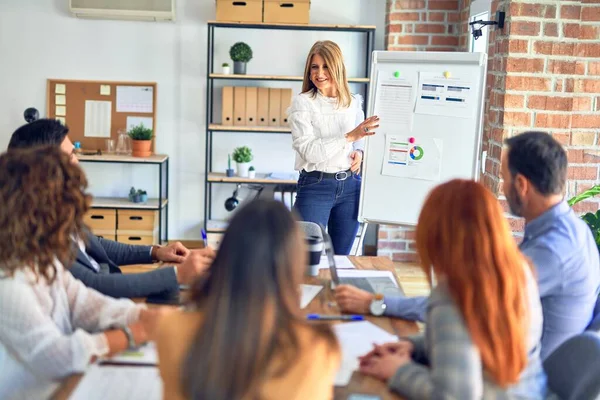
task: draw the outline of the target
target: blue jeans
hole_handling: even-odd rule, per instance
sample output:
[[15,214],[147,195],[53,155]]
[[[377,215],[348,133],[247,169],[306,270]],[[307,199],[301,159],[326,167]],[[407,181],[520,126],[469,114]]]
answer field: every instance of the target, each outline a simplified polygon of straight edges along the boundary
[[300,175],[297,186],[298,190],[294,207],[304,221],[319,223],[326,227],[331,238],[335,254],[349,255],[358,230],[359,224],[357,219],[360,193],[361,181],[360,175],[353,174],[344,180],[337,180],[333,178],[325,178],[322,174],[308,175],[303,171]]

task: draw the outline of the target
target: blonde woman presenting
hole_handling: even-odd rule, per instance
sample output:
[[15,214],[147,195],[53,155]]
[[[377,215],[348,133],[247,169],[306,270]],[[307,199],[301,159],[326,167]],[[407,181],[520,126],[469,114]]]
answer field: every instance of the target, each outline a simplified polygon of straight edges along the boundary
[[350,94],[342,53],[338,45],[331,41],[318,41],[312,47],[307,57],[303,82],[302,92],[294,97],[287,114],[292,133],[293,147],[296,152],[295,167],[300,173],[296,201],[294,206],[303,220],[318,223],[327,226],[336,254],[349,254],[358,230],[358,209],[360,193],[360,171],[363,155],[364,137],[374,135],[380,121],[376,115],[365,120],[360,96]]

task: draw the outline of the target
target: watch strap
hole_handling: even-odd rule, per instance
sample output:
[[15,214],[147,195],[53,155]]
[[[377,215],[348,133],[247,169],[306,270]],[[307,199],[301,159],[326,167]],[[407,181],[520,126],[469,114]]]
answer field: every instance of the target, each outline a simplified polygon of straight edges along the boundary
[[137,346],[135,342],[134,336],[131,330],[128,326],[125,326],[121,328],[122,330],[125,334],[127,338],[128,344],[128,348],[129,350],[133,350],[137,349]]

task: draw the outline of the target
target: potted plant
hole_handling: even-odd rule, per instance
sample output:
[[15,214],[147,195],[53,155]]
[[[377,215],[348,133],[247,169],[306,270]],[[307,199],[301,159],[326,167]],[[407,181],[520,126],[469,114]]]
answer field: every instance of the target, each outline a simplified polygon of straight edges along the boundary
[[242,146],[235,149],[233,153],[233,158],[237,165],[237,175],[240,177],[248,177],[248,173],[250,165],[250,163],[253,159],[252,150],[246,146]]
[[254,179],[256,175],[255,170],[256,169],[252,166],[251,165],[248,171],[248,176],[250,179]]
[[134,187],[131,187],[128,198],[130,202],[134,202],[135,203],[139,202],[139,195],[137,195],[137,193]]
[[138,190],[137,192],[139,196],[139,201],[142,203],[146,203],[148,199],[147,192],[143,190]]
[[144,203],[148,201],[147,193],[146,191],[139,189],[137,190],[133,187],[131,187],[129,194],[129,201],[136,203]]
[[252,59],[253,55],[252,50],[249,45],[243,42],[236,42],[230,49],[230,56],[234,63],[234,74],[246,74],[246,63]]
[[151,147],[151,143],[153,135],[153,130],[144,126],[142,122],[138,125],[133,127],[128,131],[128,135],[132,141],[132,156],[137,157],[147,157],[152,154]]
[[231,156],[232,155],[228,154],[228,167],[226,171],[226,176],[229,177],[233,177],[234,175],[234,171],[231,167]]
[[[589,212],[585,214],[581,217],[588,225],[592,232],[600,253],[600,209],[595,213]],[[577,203],[584,200],[595,196],[600,194],[600,185],[595,185],[595,186],[579,194],[568,200],[569,207]]]
[[223,63],[222,66],[222,73],[226,75],[230,74],[231,73],[230,66],[228,63]]

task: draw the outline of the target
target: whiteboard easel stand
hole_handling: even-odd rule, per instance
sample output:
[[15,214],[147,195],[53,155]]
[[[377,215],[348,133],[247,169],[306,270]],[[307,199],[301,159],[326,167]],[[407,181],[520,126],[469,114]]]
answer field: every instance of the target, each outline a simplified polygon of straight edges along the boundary
[[363,247],[368,225],[369,224],[365,221],[363,224],[362,230],[360,235],[359,236],[359,241],[357,246],[355,250],[355,256],[361,256],[360,251]]

